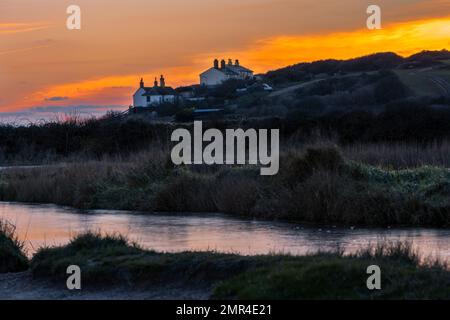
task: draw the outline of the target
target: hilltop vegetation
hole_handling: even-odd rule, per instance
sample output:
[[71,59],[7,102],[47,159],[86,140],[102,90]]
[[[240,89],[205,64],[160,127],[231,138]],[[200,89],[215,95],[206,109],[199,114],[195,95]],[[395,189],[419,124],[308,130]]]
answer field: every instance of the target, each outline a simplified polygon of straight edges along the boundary
[[[407,98],[388,103],[377,113],[366,110],[319,112],[325,108],[321,101],[316,98],[301,98],[302,105],[287,114],[286,118],[274,117],[255,118],[237,121],[224,119],[204,123],[204,129],[217,128],[221,130],[239,127],[245,129],[249,128],[280,129],[281,140],[293,143],[303,143],[309,141],[318,135],[329,137],[342,144],[365,143],[406,143],[427,145],[450,140],[450,107],[443,107],[450,103],[448,98]],[[74,161],[97,160],[107,157],[124,157],[157,146],[170,147],[170,136],[175,128],[184,127],[192,130],[192,124],[154,123],[141,119],[132,118],[128,119],[117,118],[113,115],[108,118],[33,125],[26,127],[0,126],[0,165],[53,163],[63,161]]]
[[440,51],[423,51],[406,58],[404,58],[392,52],[378,53],[358,58],[347,60],[335,60],[331,59],[318,61],[310,63],[302,63],[290,66],[273,71],[268,72],[264,77],[272,83],[277,83],[296,82],[311,79],[311,75],[316,75],[321,74],[332,75],[346,73],[363,72],[367,72],[391,69],[396,69],[421,68],[440,65],[445,61],[450,59],[450,52],[446,50]]

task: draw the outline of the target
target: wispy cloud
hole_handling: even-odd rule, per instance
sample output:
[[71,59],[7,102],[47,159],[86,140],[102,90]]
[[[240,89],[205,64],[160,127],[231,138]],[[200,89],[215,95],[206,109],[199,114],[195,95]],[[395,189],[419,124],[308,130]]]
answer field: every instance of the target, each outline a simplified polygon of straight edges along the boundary
[[51,101],[53,102],[58,101],[62,101],[70,99],[68,98],[70,97],[62,96],[55,96],[53,97],[45,98],[45,101]]
[[22,110],[11,112],[0,112],[0,123],[7,123],[19,125],[42,122],[52,121],[61,117],[75,114],[83,118],[99,117],[105,114],[109,111],[122,111],[126,110],[126,106],[114,105],[75,105],[71,106],[40,106]]
[[102,114],[110,110],[117,110],[124,111],[126,107],[121,105],[75,105],[71,106],[39,106],[31,108],[26,110],[26,112],[43,113],[49,113],[47,112],[56,113],[67,113],[76,112],[86,114]]
[[36,31],[46,29],[52,26],[48,23],[0,23],[0,35],[5,34],[12,34],[19,33]]
[[40,46],[35,46],[23,48],[14,49],[2,51],[0,51],[0,55],[4,55],[18,53],[23,52],[30,51],[38,49],[50,47],[50,45],[38,45]]

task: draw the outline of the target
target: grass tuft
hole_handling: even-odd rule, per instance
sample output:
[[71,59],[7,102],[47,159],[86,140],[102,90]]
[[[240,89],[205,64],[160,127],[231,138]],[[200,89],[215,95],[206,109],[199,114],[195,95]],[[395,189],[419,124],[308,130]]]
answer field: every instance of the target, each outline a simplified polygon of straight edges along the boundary
[[28,267],[28,260],[24,252],[24,246],[23,242],[18,239],[16,234],[16,230],[13,225],[6,221],[0,220],[0,273],[16,272],[25,271]]

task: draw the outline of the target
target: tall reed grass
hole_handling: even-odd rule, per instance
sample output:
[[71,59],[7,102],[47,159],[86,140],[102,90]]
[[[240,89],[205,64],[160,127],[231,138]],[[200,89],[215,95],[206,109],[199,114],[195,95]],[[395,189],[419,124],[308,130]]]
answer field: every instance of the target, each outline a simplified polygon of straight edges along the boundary
[[[218,211],[252,217],[326,223],[391,226],[396,225],[435,226],[443,227],[450,225],[450,171],[444,167],[447,144],[440,150],[442,157],[423,154],[420,159],[412,155],[418,150],[411,147],[370,146],[363,150],[357,147],[338,147],[326,141],[312,147],[307,145],[286,148],[280,159],[280,173],[272,177],[260,177],[258,168],[253,166],[229,167],[187,166],[175,167],[169,159],[170,150],[159,148],[139,153],[127,158],[115,158],[79,163],[69,163],[62,166],[50,166],[26,169],[12,169],[1,172],[0,181],[0,200],[64,204],[84,209],[93,208],[135,210],[143,211],[204,212]],[[436,150],[438,146],[432,146],[430,150]],[[437,166],[421,166],[426,163]],[[410,167],[401,171],[396,168]]]

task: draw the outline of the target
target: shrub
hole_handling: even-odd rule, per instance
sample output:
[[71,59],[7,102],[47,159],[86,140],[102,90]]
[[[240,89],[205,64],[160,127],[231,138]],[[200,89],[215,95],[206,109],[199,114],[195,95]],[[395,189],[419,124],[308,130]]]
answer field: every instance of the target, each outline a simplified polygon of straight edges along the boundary
[[297,182],[303,181],[310,176],[316,171],[322,169],[329,171],[337,171],[341,169],[344,164],[344,160],[338,150],[332,147],[327,147],[325,148],[308,148],[304,156],[300,157],[294,157],[286,159],[287,165],[283,174],[290,180]]
[[23,243],[16,237],[15,227],[6,221],[0,220],[0,273],[17,272],[26,270],[28,267],[28,260],[24,253],[23,248]]
[[154,198],[155,207],[158,211],[175,212],[212,212],[217,210],[213,202],[212,193],[214,189],[212,177],[193,173],[182,169],[174,172],[172,176],[161,184]]
[[227,174],[218,178],[215,186],[214,201],[217,209],[221,212],[248,215],[251,213],[258,200],[259,186],[260,184],[257,177],[249,175],[243,172],[245,170],[239,170],[236,172]]
[[175,120],[178,122],[189,122],[194,120],[194,110],[191,108],[187,108],[177,112],[175,115]]
[[397,75],[393,74],[383,78],[376,83],[374,91],[376,101],[382,104],[387,103],[394,100],[405,98],[407,95],[407,89],[403,83],[400,80]]
[[309,97],[301,99],[297,102],[295,108],[309,114],[317,115],[322,113],[325,109],[326,107],[325,105],[319,97],[316,97],[312,96],[314,97]]

